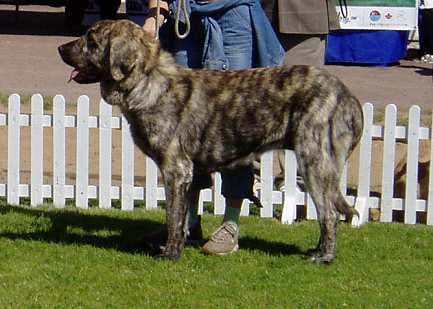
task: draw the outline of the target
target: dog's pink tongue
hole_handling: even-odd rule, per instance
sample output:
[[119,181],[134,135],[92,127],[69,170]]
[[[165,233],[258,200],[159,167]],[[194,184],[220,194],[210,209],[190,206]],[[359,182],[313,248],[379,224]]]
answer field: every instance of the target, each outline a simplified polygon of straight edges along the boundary
[[74,69],[71,73],[68,82],[69,84],[79,73],[80,72],[76,69]]

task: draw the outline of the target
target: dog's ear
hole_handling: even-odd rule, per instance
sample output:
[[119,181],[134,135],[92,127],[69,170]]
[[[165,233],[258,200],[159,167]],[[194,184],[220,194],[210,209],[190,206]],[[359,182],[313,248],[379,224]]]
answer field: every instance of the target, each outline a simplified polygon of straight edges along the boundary
[[120,38],[113,38],[110,43],[109,57],[110,71],[112,76],[115,81],[119,81],[123,79],[132,71],[135,66],[137,57],[137,48],[133,42],[127,42]]

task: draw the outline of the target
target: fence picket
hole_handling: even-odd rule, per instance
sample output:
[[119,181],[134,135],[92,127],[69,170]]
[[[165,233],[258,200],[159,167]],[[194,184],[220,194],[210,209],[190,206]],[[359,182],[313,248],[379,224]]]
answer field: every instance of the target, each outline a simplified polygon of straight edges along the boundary
[[217,215],[223,215],[225,212],[225,199],[222,195],[221,193],[222,181],[221,174],[219,173],[215,173],[214,178],[214,214]]
[[244,199],[242,203],[241,208],[240,216],[249,216],[250,209],[250,205],[252,204],[248,199]]
[[122,171],[121,208],[123,210],[133,210],[134,204],[134,145],[131,134],[129,124],[126,119],[127,118],[123,118],[121,123],[122,127]]
[[386,107],[385,114],[384,139],[383,146],[383,155],[382,178],[381,210],[380,215],[380,220],[383,222],[392,222],[392,202],[394,190],[394,174],[395,156],[397,115],[397,107],[393,104],[391,104]]
[[20,201],[19,193],[20,171],[20,97],[18,94],[14,94],[9,97],[8,106],[8,152],[7,193],[7,203],[13,205],[19,205]]
[[203,214],[204,208],[204,202],[212,202],[212,190],[208,188],[200,191],[199,197],[198,208],[198,214],[201,215]]
[[99,112],[99,207],[106,209],[111,208],[111,190],[112,168],[112,130],[111,126],[112,112],[112,106],[101,100],[99,107],[100,107]]
[[202,191],[204,190],[200,191],[199,196],[198,202],[197,213],[200,215],[202,215],[204,210],[204,203],[205,199],[204,197],[205,193]]
[[80,208],[88,208],[88,186],[89,164],[89,124],[88,126],[89,118],[89,98],[86,96],[81,96],[78,98],[77,117],[77,132],[76,139],[77,137],[76,170],[76,206]]
[[42,188],[43,184],[43,97],[39,94],[34,94],[31,99],[31,173],[30,200],[31,206],[36,206],[43,203],[43,192]]
[[372,144],[373,119],[374,109],[372,103],[367,103],[363,105],[364,125],[364,130],[361,138],[359,166],[358,185],[357,197],[355,207],[360,215],[360,218],[354,218],[353,225],[361,225],[368,220],[368,210],[369,204],[368,199],[370,195],[371,160]]
[[270,151],[265,153],[261,156],[260,173],[260,180],[261,184],[260,188],[261,188],[260,200],[263,206],[260,210],[261,217],[266,217],[271,218],[273,215],[273,205],[272,201],[273,187],[273,153],[274,152]]
[[342,171],[340,181],[340,186],[339,186],[341,193],[342,191],[343,196],[346,196],[347,194],[347,180],[348,166],[348,162],[346,162]]
[[158,177],[158,170],[157,166],[153,160],[148,157],[146,157],[146,184],[145,193],[146,191],[145,197],[146,209],[153,209],[157,208],[157,203],[158,199],[157,199]]
[[65,176],[66,172],[65,170],[66,162],[65,155],[66,157],[65,144],[65,101],[64,97],[60,95],[56,95],[53,100],[53,202],[56,207],[65,207]]
[[306,208],[306,218],[309,220],[317,220],[317,213],[315,205],[313,200],[310,194],[306,193],[305,192]]
[[404,214],[404,222],[407,224],[416,224],[416,205],[418,189],[418,166],[419,144],[420,111],[419,106],[412,106],[409,111],[409,115],[407,153],[407,164],[406,187],[405,193]]
[[285,169],[284,198],[284,202],[281,221],[282,223],[291,224],[295,221],[296,217],[296,207],[297,209],[296,201],[297,189],[296,191],[297,181],[297,164],[295,152],[286,150],[285,153]]
[[431,117],[430,138],[430,153],[429,174],[429,188],[428,192],[427,211],[427,225],[433,225],[433,113],[432,112]]

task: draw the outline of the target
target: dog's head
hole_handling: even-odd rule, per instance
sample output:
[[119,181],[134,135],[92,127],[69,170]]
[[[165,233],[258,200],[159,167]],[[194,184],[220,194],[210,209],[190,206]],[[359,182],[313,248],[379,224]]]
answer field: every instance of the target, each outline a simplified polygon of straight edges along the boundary
[[134,70],[142,68],[144,70],[151,64],[152,54],[160,47],[155,41],[137,25],[132,22],[125,20],[118,21],[102,21],[98,22],[93,26],[80,38],[60,46],[58,50],[63,61],[74,68],[70,78],[78,83],[83,84],[95,83],[103,81],[109,81],[120,82],[125,80],[131,75]]

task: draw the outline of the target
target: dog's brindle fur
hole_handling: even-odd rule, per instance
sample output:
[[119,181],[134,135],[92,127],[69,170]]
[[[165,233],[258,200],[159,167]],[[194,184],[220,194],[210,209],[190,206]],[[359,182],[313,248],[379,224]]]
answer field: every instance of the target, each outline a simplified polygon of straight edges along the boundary
[[295,151],[300,175],[304,178],[305,184],[316,205],[321,234],[314,260],[318,262],[331,262],[335,257],[337,212],[345,214],[348,219],[357,212],[347,204],[339,189],[339,182],[345,162],[360,138],[363,126],[362,110],[358,101],[339,80],[322,69],[306,66],[267,68],[233,71],[196,70],[186,69],[176,65],[172,56],[139,27],[130,21],[104,21],[97,23],[82,37],[58,48],[63,61],[75,68],[74,81],[81,83],[100,82],[102,96],[108,103],[118,106],[130,124],[133,138],[138,147],[155,161],[163,175],[167,194],[167,214],[168,240],[160,257],[178,260],[184,247],[188,206],[197,200],[199,190],[193,183],[193,175],[218,171],[243,164],[256,154],[275,149],[290,149]]

